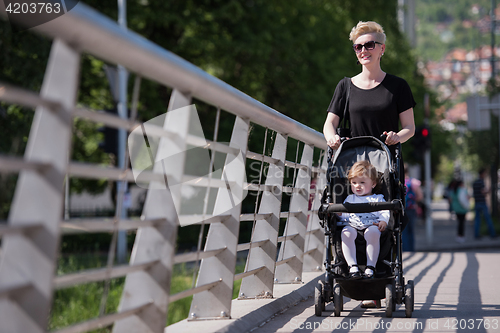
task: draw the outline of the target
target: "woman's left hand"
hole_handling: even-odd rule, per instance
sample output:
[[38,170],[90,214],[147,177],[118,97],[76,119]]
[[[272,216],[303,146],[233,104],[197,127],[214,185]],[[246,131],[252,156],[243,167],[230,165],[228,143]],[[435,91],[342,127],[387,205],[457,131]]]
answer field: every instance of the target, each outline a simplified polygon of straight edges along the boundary
[[392,131],[388,132],[386,131],[385,130],[383,134],[387,136],[385,143],[387,145],[394,145],[400,142],[400,138],[398,134]]

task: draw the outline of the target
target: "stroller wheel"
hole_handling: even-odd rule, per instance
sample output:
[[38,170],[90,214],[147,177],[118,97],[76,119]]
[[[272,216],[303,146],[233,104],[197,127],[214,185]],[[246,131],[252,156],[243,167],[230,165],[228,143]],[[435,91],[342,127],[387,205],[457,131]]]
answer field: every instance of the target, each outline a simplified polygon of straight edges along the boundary
[[322,280],[319,280],[315,288],[315,315],[317,316],[321,316],[323,311],[325,310],[324,289],[324,284]]
[[407,318],[411,318],[412,317],[412,313],[414,310],[414,284],[412,280],[409,280],[405,287],[405,314]]
[[387,319],[392,317],[393,309],[393,301],[394,303],[393,294],[393,285],[391,284],[387,284],[385,288],[386,302],[386,308],[385,310]]
[[339,283],[335,284],[333,289],[334,309],[334,315],[335,317],[339,317],[343,308],[343,297],[341,294],[341,289]]
[[411,287],[411,300],[412,298],[411,307],[413,313],[414,310],[414,282],[413,280],[409,280],[408,283]]

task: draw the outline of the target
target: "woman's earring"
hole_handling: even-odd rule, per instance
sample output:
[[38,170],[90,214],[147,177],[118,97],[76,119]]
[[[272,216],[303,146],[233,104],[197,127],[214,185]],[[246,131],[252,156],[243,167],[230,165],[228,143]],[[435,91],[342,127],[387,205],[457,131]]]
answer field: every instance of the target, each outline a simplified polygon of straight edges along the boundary
[[358,59],[357,61],[357,65],[361,64],[360,63]]

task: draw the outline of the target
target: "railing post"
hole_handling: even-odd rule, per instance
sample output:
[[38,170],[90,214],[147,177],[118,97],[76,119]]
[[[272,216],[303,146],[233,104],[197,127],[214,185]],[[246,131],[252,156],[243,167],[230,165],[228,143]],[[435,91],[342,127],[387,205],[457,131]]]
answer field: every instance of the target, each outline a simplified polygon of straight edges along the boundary
[[314,197],[309,218],[309,222],[307,228],[306,244],[305,247],[303,271],[313,271],[322,270],[324,255],[324,238],[325,240],[324,230],[320,225],[317,211],[321,204],[321,198],[323,190],[326,184],[326,177],[327,159],[324,155],[321,167],[320,165],[321,171],[316,174],[316,182],[314,192]]
[[[236,117],[231,139],[230,146],[240,150],[240,155],[235,157],[232,153],[227,154],[222,175],[224,181],[237,183],[229,188],[219,188],[213,212],[213,216],[227,213],[231,216],[224,221],[214,223],[210,225],[205,246],[205,251],[219,249],[225,247],[226,249],[215,256],[202,260],[197,281],[197,286],[221,280],[221,283],[210,289],[194,295],[190,310],[190,319],[209,318],[229,318],[230,316],[237,251],[241,208],[241,199],[238,203],[234,200],[243,198],[244,193],[243,184],[245,180],[245,164],[249,126],[249,120]],[[242,163],[231,163],[236,158]]]
[[[142,216],[147,219],[164,218],[164,222],[154,227],[143,227],[138,230],[133,249],[130,264],[137,264],[159,260],[159,263],[144,271],[135,272],[127,275],[119,307],[120,312],[142,305],[151,301],[153,302],[150,306],[136,315],[117,321],[113,328],[113,332],[131,332],[159,333],[164,332],[167,318],[168,301],[178,225],[178,217],[175,204],[180,198],[179,187],[169,188],[165,183],[151,182],[149,186]],[[170,138],[161,138],[156,156],[170,156],[176,154],[176,164],[156,162],[152,171],[161,174],[165,173],[177,180],[181,180],[183,175],[186,149],[186,139],[188,132],[190,117],[190,112],[177,112],[169,114],[168,112],[190,105],[191,97],[183,94],[175,89],[170,98],[164,129],[177,135],[177,140]],[[172,114],[176,119],[167,119]]]
[[[313,146],[305,144],[304,147],[300,164],[305,165],[307,169],[300,168],[297,174],[294,188],[301,190],[293,192],[289,207],[290,215],[286,223],[284,236],[297,235],[290,240],[285,239],[281,245],[276,269],[275,278],[276,283],[300,283],[302,279],[303,257],[306,232],[309,199],[311,171],[313,154]],[[291,258],[291,260],[287,261],[280,265],[279,261],[285,260]]]
[[50,110],[42,106],[37,107],[32,125],[24,158],[28,161],[49,163],[50,167],[43,172],[25,170],[20,172],[9,217],[9,224],[13,226],[40,225],[37,229],[23,234],[5,235],[2,240],[2,252],[0,268],[0,289],[8,289],[16,285],[24,285],[28,286],[19,292],[13,292],[10,297],[0,298],[0,332],[46,332],[53,295],[53,280],[56,269],[57,255],[60,238],[60,222],[62,218],[64,197],[63,192],[71,141],[72,125],[72,118],[69,111],[74,108],[78,83],[80,63],[80,54],[61,40],[54,40],[40,95],[44,98],[60,103],[61,108]]
[[274,275],[276,261],[277,247],[282,196],[282,190],[287,142],[287,136],[277,133],[272,154],[272,158],[278,161],[275,163],[270,163],[265,184],[267,189],[262,193],[262,197],[258,212],[260,214],[272,214],[269,218],[255,221],[255,225],[251,240],[252,243],[268,240],[261,246],[249,249],[245,271],[249,271],[263,266],[266,268],[253,275],[243,278],[240,289],[240,298],[256,298],[273,297]]

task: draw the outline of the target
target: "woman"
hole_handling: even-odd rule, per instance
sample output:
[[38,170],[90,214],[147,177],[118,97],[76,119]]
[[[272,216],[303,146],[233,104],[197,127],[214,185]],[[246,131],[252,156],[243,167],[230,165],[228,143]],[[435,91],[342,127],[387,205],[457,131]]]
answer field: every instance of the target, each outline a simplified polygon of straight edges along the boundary
[[[334,149],[338,148],[340,144],[340,138],[336,131],[344,112],[347,84],[350,84],[350,90],[348,108],[351,132],[352,137],[361,136],[373,136],[379,138],[382,133],[387,135],[385,142],[391,150],[398,143],[403,143],[413,136],[415,131],[413,108],[416,104],[413,98],[410,87],[404,79],[386,73],[381,69],[380,62],[385,50],[386,37],[382,27],[377,22],[360,22],[351,30],[350,39],[354,43],[353,47],[358,60],[362,67],[362,72],[351,78],[345,78],[338,83],[328,110],[328,114],[324,126],[323,131],[328,145]],[[401,122],[401,129],[398,128]]]
[[462,180],[456,180],[450,192],[451,200],[451,204],[452,208],[456,215],[458,223],[457,236],[456,241],[462,244],[465,240],[465,233],[464,235],[466,213],[468,212],[469,208],[469,199],[467,191]]
[[[350,128],[352,137],[363,136],[371,136],[379,138],[381,134],[387,135],[385,142],[393,154],[397,143],[404,143],[414,135],[415,129],[413,108],[416,104],[409,86],[405,80],[382,71],[380,62],[386,48],[386,36],[382,27],[377,23],[372,21],[366,22],[360,22],[351,30],[349,38],[353,43],[353,48],[359,63],[362,67],[362,72],[351,78],[345,78],[338,83],[331,102],[328,108],[328,113],[323,130],[328,146],[336,150],[342,141],[336,131],[343,116],[346,103],[347,89],[349,84],[348,112]],[[364,301],[361,307],[380,307],[380,302],[370,301]],[[404,179],[403,163],[401,163],[400,176]]]

